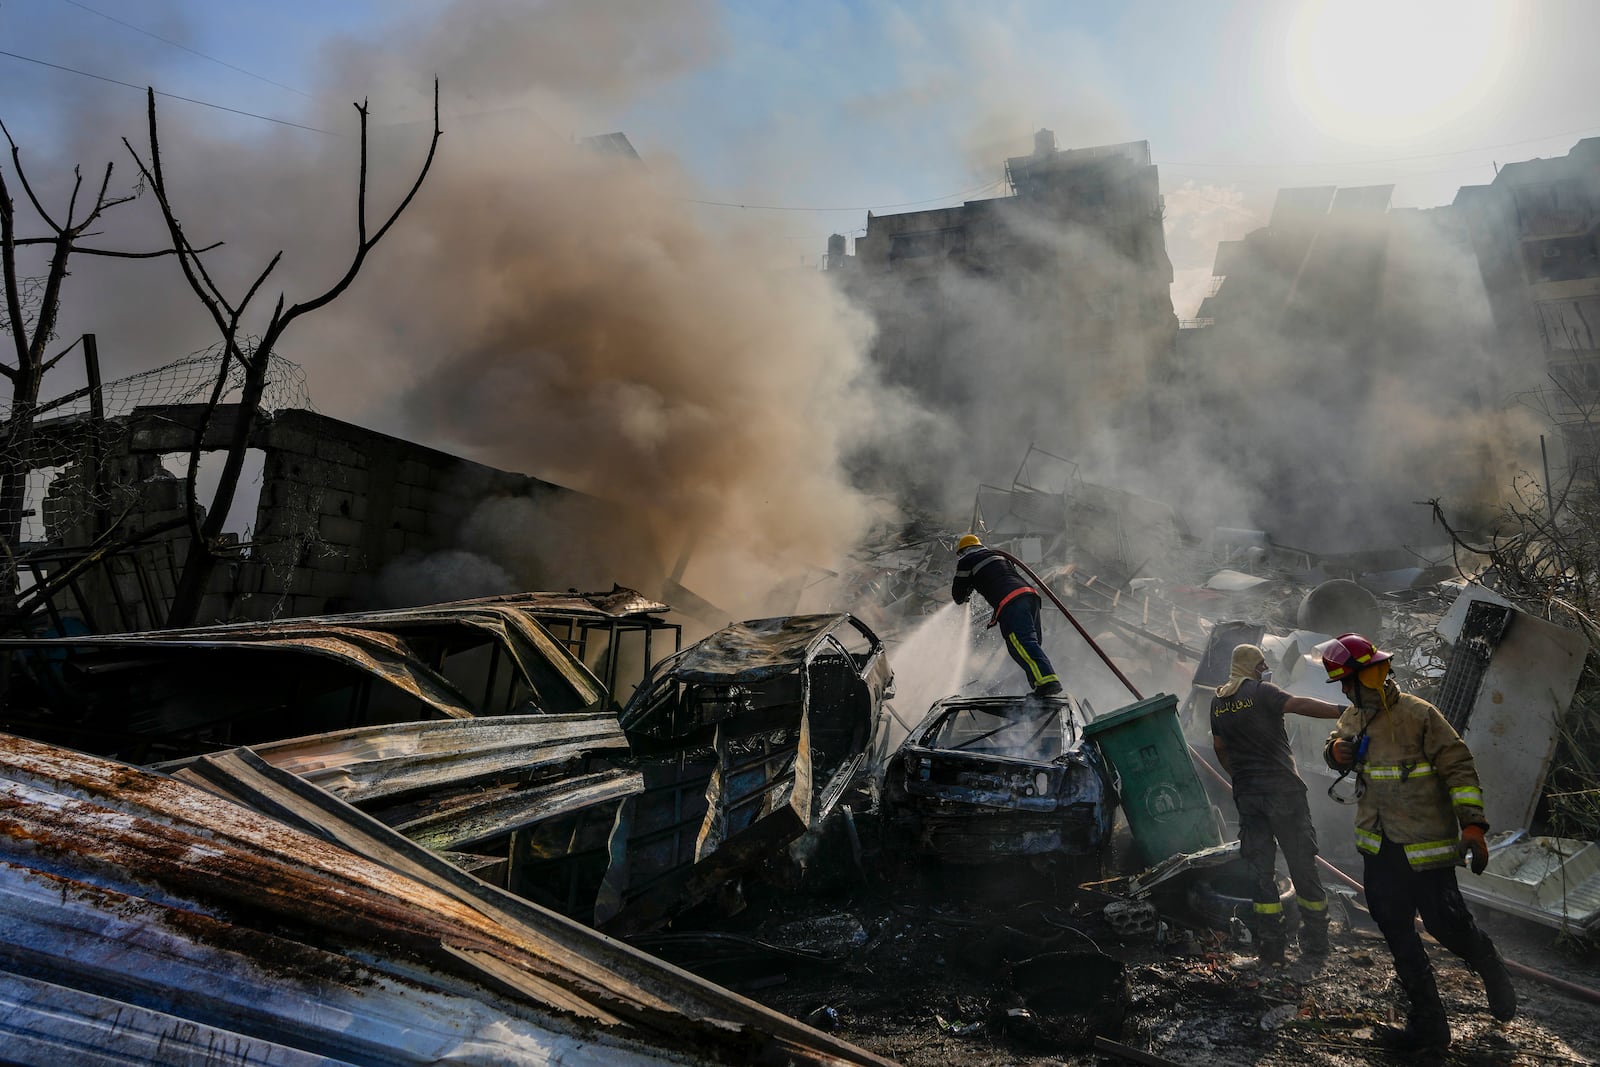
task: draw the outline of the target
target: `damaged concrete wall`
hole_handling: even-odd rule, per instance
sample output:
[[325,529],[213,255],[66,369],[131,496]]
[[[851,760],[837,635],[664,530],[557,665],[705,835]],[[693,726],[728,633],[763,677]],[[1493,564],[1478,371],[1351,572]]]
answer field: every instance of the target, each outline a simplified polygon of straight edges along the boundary
[[[535,512],[571,512],[574,505],[605,508],[605,503],[539,479],[500,470],[308,411],[291,409],[259,420],[249,444],[264,455],[251,540],[217,573],[200,613],[200,622],[261,620],[355,609],[372,602],[374,576],[389,562],[455,548],[463,524],[486,500],[515,499],[531,505]],[[189,451],[202,417],[200,404],[139,408],[128,418],[116,453],[106,458],[106,476],[129,485],[121,497],[135,504],[125,521],[131,530],[183,515],[183,482],[160,468],[159,457]],[[187,529],[180,527],[109,566],[89,572],[78,581],[84,603],[92,606],[92,628],[103,631],[160,627],[187,547]],[[224,404],[211,423],[201,447],[208,452],[225,449],[234,424],[235,408]],[[92,532],[80,523],[56,523],[51,538],[65,550],[88,546]],[[75,599],[63,596],[57,600],[64,614],[77,614]],[[559,518],[545,534],[559,534]],[[241,499],[255,487],[243,484]]]
[[480,502],[495,495],[554,499],[577,494],[553,484],[462,460],[458,457],[306,411],[277,413],[255,442],[266,453],[255,525],[255,550],[238,571],[236,618],[264,618],[283,597],[282,614],[307,615],[362,606],[371,596],[371,577],[387,563],[410,553],[422,555],[454,547],[461,524]]

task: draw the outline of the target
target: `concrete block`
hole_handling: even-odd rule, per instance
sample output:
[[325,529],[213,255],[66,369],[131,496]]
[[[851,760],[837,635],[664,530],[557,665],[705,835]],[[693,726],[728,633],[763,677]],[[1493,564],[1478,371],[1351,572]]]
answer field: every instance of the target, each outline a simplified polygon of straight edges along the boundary
[[392,514],[391,526],[407,533],[421,533],[427,530],[427,512],[414,507],[397,507]]
[[402,554],[405,548],[405,535],[402,530],[390,528],[385,534],[384,547],[386,559],[392,559]]
[[399,465],[397,481],[403,484],[428,488],[430,471],[428,466],[416,460],[404,460]]
[[290,594],[295,596],[310,595],[313,591],[313,585],[316,572],[312,567],[296,567],[290,574],[287,590]]
[[288,480],[303,484],[321,487],[330,484],[334,473],[338,468],[331,464],[316,460],[309,457],[293,456],[287,458],[283,475]]
[[327,599],[348,597],[352,587],[353,576],[349,573],[325,571],[319,570],[312,575],[311,595]]
[[323,490],[318,500],[318,511],[325,516],[332,516],[344,518],[350,518],[354,500],[354,494],[344,490],[331,488]]
[[316,455],[318,439],[315,435],[302,431],[285,429],[280,426],[273,429],[269,438],[272,450],[282,453],[285,461],[292,462],[292,457],[308,457]]
[[334,515],[323,514],[319,519],[318,528],[322,540],[332,545],[347,547],[359,546],[362,542],[364,530],[363,524],[354,520]]
[[334,439],[323,438],[316,441],[315,456],[319,459],[346,467],[361,468],[367,465],[366,457],[356,449],[345,443]]

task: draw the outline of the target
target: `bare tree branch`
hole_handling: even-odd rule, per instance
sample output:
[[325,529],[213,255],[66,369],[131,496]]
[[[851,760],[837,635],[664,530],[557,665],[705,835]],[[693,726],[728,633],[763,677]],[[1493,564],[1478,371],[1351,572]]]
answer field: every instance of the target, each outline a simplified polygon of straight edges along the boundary
[[416,196],[430,170],[442,132],[439,122],[439,85],[437,77],[434,82],[433,129],[427,156],[411,188],[374,235],[368,238],[365,215],[368,147],[368,115],[365,104],[356,106],[361,118],[361,157],[358,198],[358,248],[344,276],[320,296],[290,308],[284,319],[284,325],[301,315],[325,306],[344,292],[354,280],[371,250],[379,243]]
[[60,360],[73,351],[83,342],[81,337],[64,349],[43,363],[40,368],[40,374],[47,372],[57,364]]
[[[110,258],[147,259],[158,258],[180,254],[178,249],[172,248],[149,252],[130,252],[99,249],[79,246],[75,250],[78,254]],[[223,246],[224,242],[218,241],[210,245],[193,250],[197,253],[209,251]]]

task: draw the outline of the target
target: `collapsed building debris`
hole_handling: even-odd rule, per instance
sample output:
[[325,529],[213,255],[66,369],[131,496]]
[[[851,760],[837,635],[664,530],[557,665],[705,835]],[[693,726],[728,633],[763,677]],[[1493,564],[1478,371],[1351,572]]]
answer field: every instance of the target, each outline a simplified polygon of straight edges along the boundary
[[[848,614],[756,620],[727,628],[655,664],[651,678],[620,715],[603,711],[374,724],[237,750],[299,776],[497,886],[615,934],[653,929],[721,884],[822,825],[863,770],[870,729],[893,683],[881,640]],[[404,630],[440,615],[459,621],[459,611],[418,610],[379,616]],[[164,770],[190,769],[208,757],[161,764]]]

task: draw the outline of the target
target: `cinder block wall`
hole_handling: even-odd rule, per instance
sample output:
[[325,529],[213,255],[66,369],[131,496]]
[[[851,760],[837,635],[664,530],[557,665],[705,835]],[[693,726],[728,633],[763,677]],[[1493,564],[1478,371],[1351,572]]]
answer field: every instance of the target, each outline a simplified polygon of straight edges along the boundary
[[[239,500],[260,492],[250,544],[217,567],[197,617],[200,624],[300,616],[363,608],[373,578],[386,563],[408,552],[426,553],[453,548],[461,524],[482,501],[493,496],[533,497],[553,503],[597,500],[548,482],[492,468],[308,411],[287,409],[253,425],[249,446],[265,453],[260,484],[246,481],[238,487]],[[127,518],[131,530],[184,514],[181,480],[161,470],[157,456],[188,452],[204,417],[203,405],[149,405],[115,421],[121,426],[106,462],[114,503],[138,502]],[[161,626],[166,618],[187,546],[188,529],[180,527],[81,575],[77,583],[98,632]],[[88,546],[94,537],[87,471],[73,468],[57,479],[42,507],[48,537],[63,548]],[[208,424],[201,448],[214,453],[228,446],[236,424],[236,406],[221,404]],[[84,433],[80,419],[53,431],[66,439]],[[36,466],[60,464],[45,440]],[[80,612],[64,593],[55,605],[66,615]]]
[[569,490],[539,480],[469,462],[454,456],[307,411],[279,411],[252,443],[266,452],[250,558],[240,564],[232,615],[241,619],[305,615],[359,608],[372,578],[384,564],[408,552],[428,553],[453,547],[460,524],[480,501],[493,495],[570,494]]

